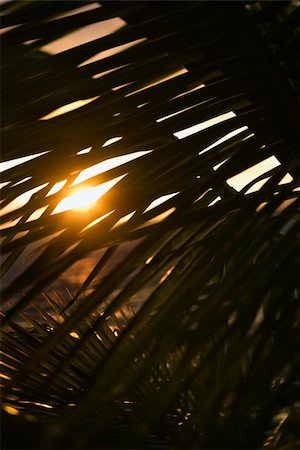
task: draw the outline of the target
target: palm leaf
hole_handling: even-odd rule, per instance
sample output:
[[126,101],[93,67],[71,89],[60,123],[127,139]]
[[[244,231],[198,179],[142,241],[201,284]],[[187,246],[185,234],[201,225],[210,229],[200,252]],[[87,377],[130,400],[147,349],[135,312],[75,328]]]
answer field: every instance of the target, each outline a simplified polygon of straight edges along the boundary
[[[2,162],[32,156],[2,171],[2,290],[3,360],[2,381],[7,448],[19,446],[10,432],[16,426],[23,434],[31,427],[35,436],[22,444],[32,448],[201,448],[281,448],[300,444],[296,431],[299,358],[297,325],[299,320],[299,167],[297,117],[299,109],[295,51],[299,8],[292,2],[126,2],[13,1],[2,5],[2,89],[3,93]],[[58,212],[61,201],[81,188],[92,188],[115,181],[88,211],[69,210]],[[48,53],[50,45],[80,29],[97,25],[100,36],[55,54]],[[66,291],[57,288],[87,258],[92,258],[88,272]],[[81,175],[95,164],[98,168],[87,181]],[[242,179],[245,170],[261,168],[253,177]],[[68,105],[70,111],[59,114],[58,109]],[[105,34],[107,24],[116,27]],[[22,205],[20,196],[28,196]]]

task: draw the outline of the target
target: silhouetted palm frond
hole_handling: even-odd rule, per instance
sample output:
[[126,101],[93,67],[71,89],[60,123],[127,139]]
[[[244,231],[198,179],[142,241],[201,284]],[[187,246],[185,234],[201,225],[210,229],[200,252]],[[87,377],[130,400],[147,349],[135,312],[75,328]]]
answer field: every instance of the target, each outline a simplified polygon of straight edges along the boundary
[[[26,157],[2,172],[2,233],[3,400],[8,440],[5,447],[90,448],[288,448],[299,445],[296,423],[299,418],[299,329],[299,155],[296,46],[298,9],[294,2],[212,2],[202,1],[146,2],[13,1],[2,5],[2,162]],[[85,187],[91,195],[105,189],[90,209],[62,209],[63,200]],[[77,271],[77,284],[71,284],[68,295],[56,288],[72,270]],[[35,436],[27,442],[14,442],[10,431],[16,427]],[[78,44],[75,30],[84,29],[86,42]],[[62,39],[69,37],[64,50]]]

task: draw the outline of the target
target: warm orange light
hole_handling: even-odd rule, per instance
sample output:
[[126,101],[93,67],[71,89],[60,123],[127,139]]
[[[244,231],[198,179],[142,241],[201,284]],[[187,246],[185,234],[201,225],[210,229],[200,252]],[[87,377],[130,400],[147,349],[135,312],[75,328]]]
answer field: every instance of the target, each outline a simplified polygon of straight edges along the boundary
[[95,192],[92,191],[92,189],[84,189],[73,193],[73,194],[65,198],[61,201],[53,212],[56,213],[65,211],[73,209],[86,209],[93,205],[97,199]]
[[8,405],[4,405],[3,408],[6,412],[12,415],[17,415],[19,414],[19,410],[18,410],[15,408]]
[[53,214],[70,210],[86,210],[92,207],[100,197],[101,197],[119,181],[123,177],[119,177],[110,181],[100,185],[88,188],[79,189],[71,194],[71,195],[62,199],[53,212]]
[[101,196],[102,192],[97,193],[95,189],[91,188],[89,189],[85,189],[79,190],[75,192],[71,195],[65,198],[58,204],[53,213],[63,212],[68,210],[77,209],[85,210],[91,207],[97,200]]

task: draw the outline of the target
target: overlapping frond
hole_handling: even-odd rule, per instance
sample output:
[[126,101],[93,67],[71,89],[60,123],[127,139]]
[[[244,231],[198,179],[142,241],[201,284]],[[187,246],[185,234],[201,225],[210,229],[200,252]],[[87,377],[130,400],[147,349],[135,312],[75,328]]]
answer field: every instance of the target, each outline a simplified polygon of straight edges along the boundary
[[[297,415],[298,330],[299,258],[299,165],[297,125],[298,104],[294,85],[295,69],[291,53],[295,45],[297,7],[291,1],[271,11],[259,2],[146,2],[13,1],[2,6],[2,82],[3,100],[2,131],[2,212],[3,393],[5,411],[41,423],[37,445],[98,448],[113,447],[136,448],[251,448],[283,445],[287,439],[298,440],[289,430]],[[92,259],[87,275],[80,277],[67,296],[51,289],[90,254]],[[80,209],[76,193],[83,189],[95,200],[91,209]],[[290,51],[282,73],[278,60],[283,60],[275,33],[285,37],[284,44]],[[86,42],[78,45],[76,32],[85,30]],[[295,33],[287,33],[285,23],[291,23]],[[272,43],[275,59],[266,43]]]

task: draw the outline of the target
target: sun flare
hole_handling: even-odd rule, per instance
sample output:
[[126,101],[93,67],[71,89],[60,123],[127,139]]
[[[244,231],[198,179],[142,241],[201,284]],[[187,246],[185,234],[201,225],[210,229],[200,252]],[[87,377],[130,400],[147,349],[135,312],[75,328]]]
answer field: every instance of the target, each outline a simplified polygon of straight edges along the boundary
[[73,209],[81,209],[85,210],[91,207],[97,200],[96,193],[91,190],[93,189],[86,189],[78,190],[71,195],[65,198],[59,203],[54,212],[61,212]]
[[70,195],[61,200],[53,212],[53,214],[64,212],[70,210],[80,210],[84,211],[89,209],[94,206],[98,199],[99,199],[110,189],[123,177],[119,177],[115,179],[97,186],[92,187],[88,188],[82,188],[77,190]]

